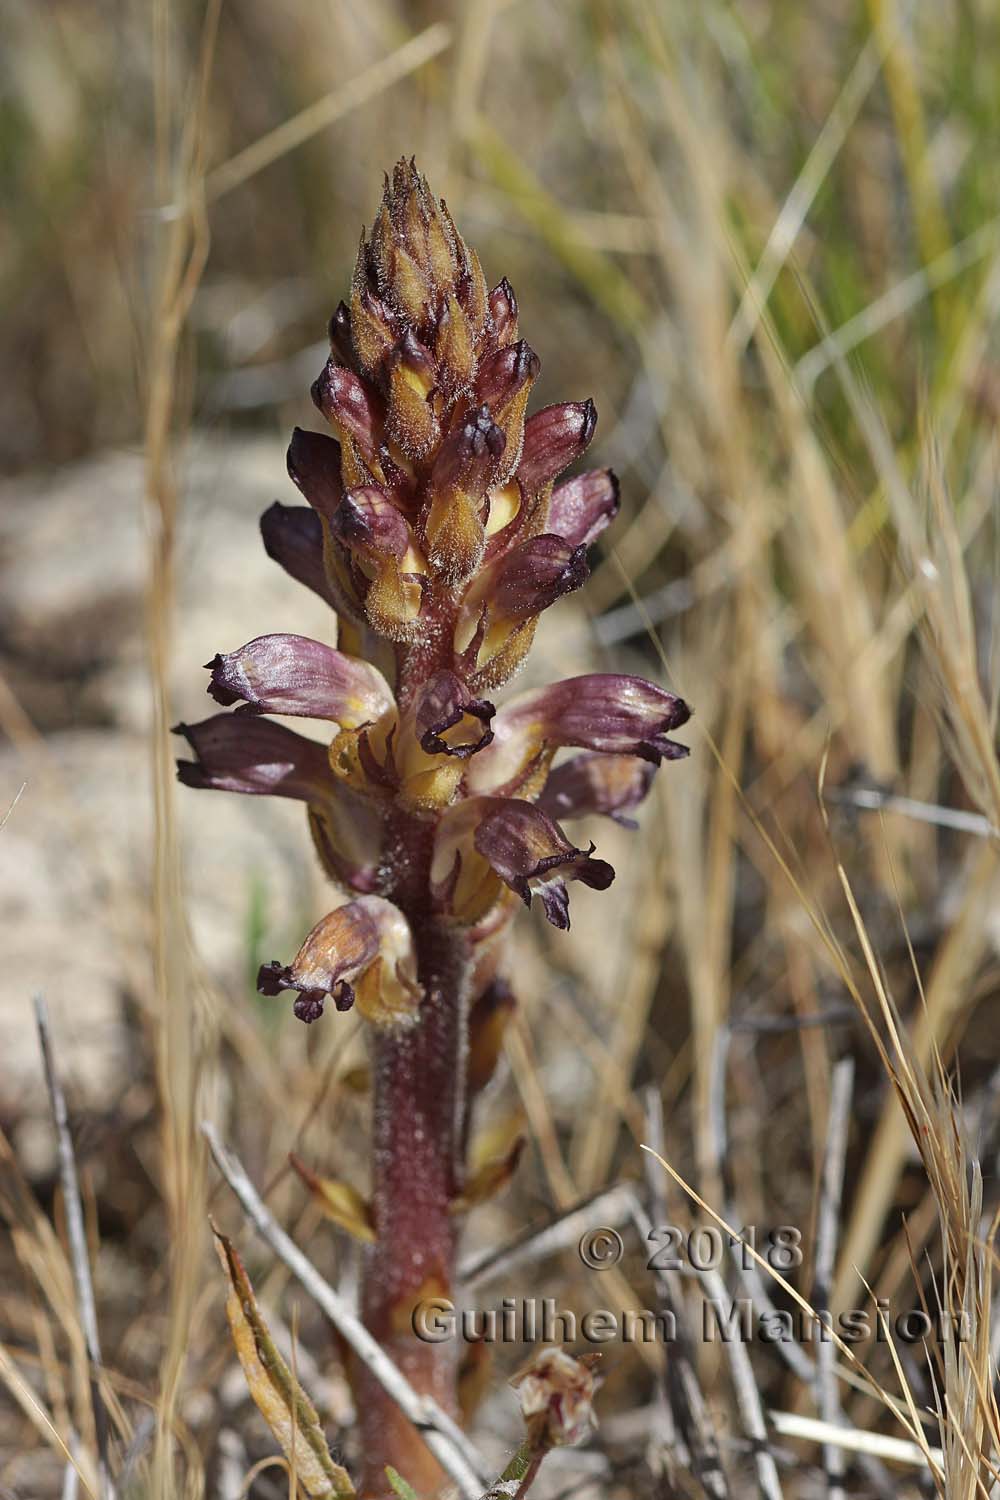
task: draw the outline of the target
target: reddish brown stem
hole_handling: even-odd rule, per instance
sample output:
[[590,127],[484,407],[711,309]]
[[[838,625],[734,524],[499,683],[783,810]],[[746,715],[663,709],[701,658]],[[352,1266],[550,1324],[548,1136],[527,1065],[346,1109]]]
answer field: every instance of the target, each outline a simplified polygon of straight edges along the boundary
[[[461,929],[442,921],[432,908],[430,872],[436,821],[396,811],[383,857],[381,891],[406,914],[416,945],[418,977],[424,993],[417,1025],[401,1033],[380,1033],[375,1040],[375,1067],[372,1180],[376,1241],[368,1256],[361,1290],[364,1321],[414,1387],[457,1415],[456,1383],[458,1347],[453,1339],[440,1343],[423,1342],[413,1331],[413,1308],[425,1298],[451,1297],[457,1236],[451,1202],[462,1184],[461,1140],[465,1103],[468,997],[470,962],[468,942]],[[383,1470],[392,1463],[423,1497],[434,1494],[445,1478],[416,1433],[383,1391],[359,1374],[359,1404],[365,1464],[361,1494],[380,1498],[391,1494]],[[400,701],[438,666],[432,644],[451,635],[429,630],[417,649],[401,654],[398,689]],[[439,607],[444,615],[451,601],[441,597]]]

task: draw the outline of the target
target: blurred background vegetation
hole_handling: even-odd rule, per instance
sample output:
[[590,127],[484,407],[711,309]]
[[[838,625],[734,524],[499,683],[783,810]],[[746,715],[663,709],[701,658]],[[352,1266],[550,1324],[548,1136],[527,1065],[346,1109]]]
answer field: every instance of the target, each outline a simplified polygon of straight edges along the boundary
[[[0,89],[1,464],[8,475],[0,521],[0,725],[6,734],[0,814],[29,782],[1,837],[15,855],[0,903],[10,935],[76,871],[52,932],[4,976],[4,1033],[20,1062],[0,1088],[0,1119],[17,1150],[4,1158],[1,1205],[15,1228],[0,1311],[11,1356],[60,1432],[93,1437],[73,1312],[49,1296],[61,1254],[28,1205],[61,1211],[38,1097],[24,983],[47,986],[73,1078],[119,1456],[142,1494],[229,1494],[270,1441],[230,1381],[205,1221],[228,1209],[206,1171],[196,1125],[206,1109],[220,1119],[275,1208],[334,1278],[350,1275],[351,1256],[283,1169],[289,1148],[364,1188],[364,1049],[348,1027],[306,1037],[249,996],[256,960],[292,951],[304,907],[322,910],[294,810],[174,811],[165,726],[204,713],[197,663],[266,629],[303,629],[311,615],[256,565],[256,514],[285,487],[281,450],[293,423],[319,426],[307,391],[325,356],[325,329],[393,161],[413,154],[481,257],[489,280],[515,284],[523,332],[543,360],[536,402],[594,396],[601,417],[592,459],[618,469],[624,506],[584,592],[555,610],[538,647],[548,677],[597,668],[652,671],[695,705],[691,761],[664,771],[636,836],[594,828],[620,873],[614,894],[574,897],[575,930],[564,942],[523,921],[516,965],[523,1010],[494,1112],[497,1137],[527,1120],[534,1146],[511,1194],[470,1227],[470,1243],[498,1242],[622,1175],[639,1180],[652,1086],[666,1113],[666,1154],[743,1223],[802,1225],[807,1257],[798,1285],[809,1296],[835,1063],[855,1062],[835,1295],[847,1307],[870,1285],[905,1308],[933,1298],[959,1245],[973,1258],[980,1378],[952,1388],[946,1494],[988,1492],[993,1371],[986,1229],[996,1198],[998,1107],[997,416],[1000,405],[1000,10],[993,0],[704,0],[335,0],[152,0],[8,0]],[[605,1435],[588,1458],[555,1471],[548,1494],[702,1494],[654,1420],[657,1369],[621,1350],[608,1362]],[[864,1014],[883,983],[898,1007],[911,1073],[985,1164],[985,1203],[958,1202],[971,1166],[963,1155],[947,1193],[913,1142]],[[0,1427],[0,1481],[16,1494],[58,1494],[65,1454],[19,1401]],[[755,1470],[720,1350],[696,1357],[736,1494],[750,1490]],[[804,1372],[755,1347],[754,1368],[765,1406],[812,1410]],[[608,1288],[565,1255],[537,1270],[538,1286],[577,1306],[607,1305]],[[851,1492],[926,1491],[927,1479],[874,1457],[847,1470]],[[812,1495],[823,1481],[816,1444],[779,1444],[787,1493]],[[351,1408],[336,1368],[312,1392],[351,1455]],[[502,1350],[482,1430],[500,1452],[512,1431]],[[898,1435],[896,1419],[850,1384],[841,1393],[849,1424]],[[248,1240],[251,1269],[291,1325],[284,1282]],[[303,1308],[299,1331],[316,1367],[329,1364],[323,1323]],[[98,986],[108,1000],[81,1068],[80,1019]],[[905,1376],[921,1409],[936,1404],[929,1369],[908,1354]],[[961,1041],[961,1102],[935,1095],[936,1060],[955,1068]],[[651,1305],[641,1245],[627,1267],[637,1305]],[[874,1345],[864,1356],[891,1383],[890,1355]],[[705,1222],[672,1194],[671,1217]],[[253,1495],[285,1493],[265,1475]]]

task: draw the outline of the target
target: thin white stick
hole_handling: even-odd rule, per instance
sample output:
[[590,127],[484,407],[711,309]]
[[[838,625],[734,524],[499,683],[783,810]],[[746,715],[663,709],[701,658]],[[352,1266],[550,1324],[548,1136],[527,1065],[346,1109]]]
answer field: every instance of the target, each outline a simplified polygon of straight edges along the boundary
[[72,1457],[65,1469],[61,1494],[61,1500],[78,1500],[79,1490],[79,1439],[75,1432],[70,1433],[69,1447]]
[[[834,1270],[854,1073],[854,1060],[848,1057],[839,1061],[833,1072],[826,1144],[823,1161],[815,1256],[814,1295],[818,1308],[828,1307]],[[816,1394],[821,1418],[830,1425],[839,1426],[842,1420],[835,1365],[835,1350],[831,1341],[819,1340],[816,1362]],[[845,1467],[842,1449],[834,1444],[823,1444],[823,1462],[829,1500],[843,1500]]]
[[66,1214],[68,1240],[79,1314],[90,1371],[90,1388],[98,1451],[98,1489],[101,1500],[115,1500],[116,1491],[110,1475],[107,1455],[109,1426],[107,1412],[100,1388],[100,1379],[102,1364],[95,1302],[77,1171],[65,1097],[55,1066],[47,1007],[43,996],[34,997],[35,1017],[53,1118],[56,1130],[61,1184]]
[[[744,1223],[731,1186],[727,1181],[723,1165],[727,1161],[728,1145],[725,1092],[728,1055],[733,1029],[730,1024],[717,1028],[711,1062],[708,1110],[712,1141],[713,1160],[719,1164],[719,1175],[726,1193],[724,1218],[731,1224]],[[730,1245],[730,1252],[739,1277],[759,1316],[772,1318],[778,1313],[755,1261],[745,1262],[742,1244],[735,1242]],[[789,1366],[800,1379],[811,1383],[815,1372],[813,1363],[796,1341],[781,1341],[776,1347]]]
[[0,830],[3,829],[16,807],[27,786],[27,781],[22,783],[5,813],[0,821]]
[[943,1465],[943,1455],[941,1449],[929,1448],[926,1455],[915,1442],[878,1433],[832,1425],[823,1421],[788,1412],[771,1410],[768,1415],[775,1429],[780,1435],[837,1446],[847,1450],[874,1456],[891,1461],[926,1467],[929,1454],[931,1462],[939,1468]]
[[[657,1380],[657,1414],[662,1424],[661,1452],[665,1454],[674,1453],[679,1464],[686,1469],[691,1468],[691,1455],[685,1438],[680,1431],[670,1400],[668,1376],[662,1371]],[[656,1170],[651,1157],[644,1157],[645,1187],[650,1218],[652,1226],[667,1225],[669,1216],[665,1174]],[[666,1150],[663,1103],[659,1085],[651,1084],[644,1090],[643,1103],[646,1135],[661,1153]],[[680,1341],[671,1352],[671,1360],[684,1356],[684,1343]]]
[[635,1198],[634,1190],[630,1184],[616,1184],[575,1205],[537,1229],[527,1231],[499,1249],[490,1248],[467,1257],[458,1267],[458,1280],[465,1289],[492,1281],[524,1265],[575,1246],[584,1230],[596,1224],[619,1227],[631,1220]]
[[965,810],[951,808],[910,798],[874,788],[830,788],[826,790],[827,801],[856,807],[860,809],[896,812],[916,820],[982,837],[1000,837],[1000,831],[985,816]]
[[297,1279],[417,1430],[419,1435],[468,1500],[478,1500],[490,1483],[474,1447],[451,1417],[432,1398],[420,1396],[342,1298],[321,1275],[278,1224],[258,1194],[237,1157],[224,1146],[212,1122],[203,1122],[201,1128],[217,1167],[239,1201],[255,1229]]
[[[768,1445],[768,1435],[763,1406],[747,1349],[740,1340],[726,1341],[725,1346],[738,1407],[745,1432],[752,1444],[759,1491],[764,1500],[782,1500],[782,1490],[777,1465]],[[724,1162],[726,1138],[725,1090],[726,1060],[729,1037],[728,1028],[720,1028],[719,1043],[713,1055],[709,1109],[710,1162],[721,1182],[725,1179]],[[726,1295],[726,1285],[718,1269],[697,1270],[706,1300],[709,1304],[722,1305]]]

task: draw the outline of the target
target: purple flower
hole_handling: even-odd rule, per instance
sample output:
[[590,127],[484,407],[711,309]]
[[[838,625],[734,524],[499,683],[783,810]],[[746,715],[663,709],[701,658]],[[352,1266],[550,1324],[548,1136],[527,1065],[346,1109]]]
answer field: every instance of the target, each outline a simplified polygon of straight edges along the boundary
[[535,492],[550,482],[584,453],[592,440],[597,420],[596,409],[592,400],[581,402],[570,402],[543,408],[525,422],[523,449],[518,474],[526,489]]
[[290,966],[276,961],[261,966],[257,981],[260,993],[274,997],[287,990],[299,992],[294,1013],[307,1024],[319,1018],[329,995],[338,1010],[348,1010],[356,1003],[368,1021],[385,1029],[414,1021],[420,1001],[411,933],[403,915],[393,904],[377,896],[364,896],[328,914],[312,929]]
[[536,804],[551,816],[562,820],[589,814],[604,814],[625,827],[634,828],[638,826],[635,820],[625,815],[643,801],[651,788],[656,768],[651,762],[623,755],[589,753],[573,757],[550,772]]
[[474,835],[475,847],[501,879],[530,907],[533,894],[540,897],[547,920],[558,928],[568,929],[570,925],[566,880],[578,880],[597,890],[605,890],[614,880],[614,869],[606,861],[592,858],[593,844],[585,851],[573,846],[549,816],[536,806],[516,799],[490,799]]
[[302,801],[308,805],[310,826],[317,851],[327,873],[349,890],[371,891],[375,877],[384,833],[382,813],[332,773],[326,747],[268,719],[239,713],[221,714],[194,725],[180,724],[174,730],[186,738],[197,759],[178,762],[178,777],[185,786],[255,795],[276,795]]
[[173,731],[183,736],[195,753],[196,761],[178,761],[178,777],[185,786],[253,794],[276,795],[310,802],[324,800],[331,782],[325,747],[265,718],[222,714],[192,725],[181,723]]
[[312,639],[294,635],[277,634],[260,637],[233,653],[217,655],[207,666],[213,672],[208,691],[218,703],[228,706],[241,700],[255,711],[331,720],[351,729],[377,720],[394,707],[393,695],[379,670]]
[[341,607],[337,592],[328,579],[323,558],[322,522],[315,512],[305,507],[287,506],[275,501],[260,518],[260,530],[266,553],[292,577],[322,598],[334,609]]
[[670,739],[666,733],[683,725],[691,715],[684,701],[640,677],[611,674],[590,674],[561,682],[516,697],[496,715],[493,743],[470,769],[468,787],[471,792],[513,795],[559,747],[569,746],[617,755],[631,755],[654,764],[687,756],[687,748]]

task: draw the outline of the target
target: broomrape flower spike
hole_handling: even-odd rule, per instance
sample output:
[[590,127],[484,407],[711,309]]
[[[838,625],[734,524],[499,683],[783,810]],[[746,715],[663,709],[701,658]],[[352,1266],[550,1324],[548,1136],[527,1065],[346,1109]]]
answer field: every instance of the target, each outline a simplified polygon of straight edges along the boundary
[[[265,549],[279,565],[332,606],[329,641],[267,634],[209,661],[208,693],[226,711],[179,729],[193,753],[178,769],[186,786],[289,797],[304,803],[318,858],[346,900],[315,926],[290,964],[277,959],[261,968],[258,985],[267,996],[295,995],[293,1010],[306,1023],[353,1005],[370,1025],[374,1060],[371,1226],[362,1294],[365,1321],[416,1387],[456,1410],[456,1353],[449,1344],[422,1344],[411,1334],[411,1312],[421,1297],[450,1294],[472,1104],[515,1001],[502,974],[502,936],[522,900],[560,929],[570,926],[569,882],[604,890],[615,877],[611,865],[573,842],[561,825],[596,812],[630,825],[659,765],[688,753],[670,735],[690,717],[681,699],[638,677],[592,674],[495,703],[496,695],[524,663],[540,613],[587,580],[587,550],[618,512],[618,483],[608,469],[560,476],[583,455],[594,434],[597,412],[589,399],[526,411],[541,361],[519,334],[517,301],[506,279],[489,290],[478,258],[411,160],[393,170],[370,232],[361,239],[350,294],[330,320],[331,354],[311,393],[331,433],[295,431],[288,452],[288,473],[307,506],[272,505],[260,522]],[[385,1495],[384,1465],[394,1464],[422,1494],[434,1494],[440,1477],[416,1435],[363,1369],[353,1371],[363,1426],[367,1494]],[[269,714],[313,719],[313,734],[298,734]]]

